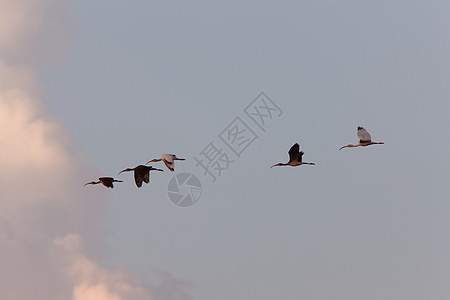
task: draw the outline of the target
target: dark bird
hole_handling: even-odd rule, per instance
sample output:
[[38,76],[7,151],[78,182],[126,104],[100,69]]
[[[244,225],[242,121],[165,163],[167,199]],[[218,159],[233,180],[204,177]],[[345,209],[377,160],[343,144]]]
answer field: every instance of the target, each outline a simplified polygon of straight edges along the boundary
[[288,166],[286,165],[293,166],[297,166],[305,164],[310,165],[315,165],[315,163],[303,162],[302,159],[304,152],[300,151],[299,152],[300,148],[298,143],[295,143],[290,149],[288,153],[290,159],[288,163],[279,163],[272,166],[271,167],[271,168],[275,166]]
[[154,168],[151,166],[140,165],[134,168],[128,168],[119,172],[118,174],[125,172],[134,171],[134,176],[135,182],[138,188],[142,187],[142,182],[144,182],[148,185],[150,178],[150,171],[154,170],[157,171],[164,171],[161,169]]
[[186,159],[176,157],[176,155],[172,154],[163,154],[162,153],[161,158],[157,159],[150,160],[150,161],[145,164],[147,164],[153,162],[157,162],[162,160],[166,166],[170,171],[174,171],[174,160],[184,160]]
[[114,188],[113,182],[122,182],[124,181],[117,180],[111,177],[101,177],[100,176],[99,181],[93,181],[85,184],[84,186],[88,185],[89,184],[93,184],[93,185],[101,183],[105,186],[109,188]]
[[354,145],[350,144],[345,146],[343,146],[338,150],[340,150],[347,147],[351,147],[366,146],[376,144],[384,144],[384,142],[373,142],[370,135],[363,127],[359,126],[357,128],[357,135],[359,139],[360,139],[358,144]]

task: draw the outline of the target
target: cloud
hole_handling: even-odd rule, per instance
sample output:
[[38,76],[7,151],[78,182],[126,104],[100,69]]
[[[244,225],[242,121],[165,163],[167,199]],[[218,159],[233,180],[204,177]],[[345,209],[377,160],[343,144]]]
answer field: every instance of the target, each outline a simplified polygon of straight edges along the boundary
[[131,299],[138,300],[155,299],[150,295],[150,291],[143,284],[139,275],[124,269],[106,270],[91,260],[80,254],[81,239],[78,235],[72,234],[59,239],[56,239],[54,243],[58,251],[62,251],[65,267],[65,274],[70,281],[75,283],[73,286],[73,300],[89,300],[116,299],[120,300]]
[[190,299],[184,291],[184,284],[170,278],[165,278],[160,286],[152,286],[144,281],[140,275],[123,267],[110,270],[95,262],[101,243],[101,238],[96,230],[98,217],[106,203],[106,188],[82,188],[84,183],[98,177],[98,173],[88,167],[83,156],[70,150],[70,137],[58,120],[47,113],[43,99],[43,94],[35,78],[34,68],[36,60],[45,61],[55,53],[64,52],[64,46],[70,43],[70,34],[64,35],[64,30],[71,27],[66,25],[67,9],[64,1],[12,0],[0,0],[0,19],[4,26],[0,26],[0,170],[0,280],[1,284],[0,299],[26,300],[30,299],[117,300],[151,300]]
[[0,57],[8,62],[44,65],[54,62],[59,57],[65,54],[71,43],[75,30],[72,22],[69,22],[69,1],[65,0],[0,0],[0,16],[3,26],[0,26]]

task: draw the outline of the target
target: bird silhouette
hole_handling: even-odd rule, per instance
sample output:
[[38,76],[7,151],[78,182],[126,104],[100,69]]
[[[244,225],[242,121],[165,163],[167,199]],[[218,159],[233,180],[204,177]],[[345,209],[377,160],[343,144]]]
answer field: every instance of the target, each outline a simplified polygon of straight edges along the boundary
[[148,164],[152,162],[157,162],[162,160],[168,169],[173,172],[174,170],[174,160],[186,160],[183,158],[179,158],[175,156],[177,155],[171,154],[162,154],[161,157],[162,158],[156,159],[151,160],[145,164]]
[[286,163],[279,163],[272,166],[271,167],[271,168],[275,166],[294,166],[305,165],[315,165],[315,163],[303,162],[302,159],[304,152],[300,151],[299,143],[295,143],[290,149],[288,152],[290,160]]
[[114,188],[113,182],[122,182],[124,181],[117,180],[111,177],[101,177],[100,176],[99,181],[93,181],[85,184],[84,186],[89,185],[87,184],[91,184],[93,185],[101,183],[105,186],[109,188]]
[[363,127],[359,126],[357,128],[357,135],[359,139],[360,139],[358,144],[355,145],[349,144],[345,146],[343,146],[338,150],[340,150],[347,147],[351,147],[366,146],[376,144],[384,144],[384,142],[373,142],[370,135]]
[[152,166],[138,165],[137,167],[133,168],[128,168],[119,172],[118,174],[125,172],[134,171],[134,177],[136,185],[139,189],[142,185],[142,181],[148,184],[150,180],[150,171],[154,170],[157,171],[164,171],[161,169],[153,168]]

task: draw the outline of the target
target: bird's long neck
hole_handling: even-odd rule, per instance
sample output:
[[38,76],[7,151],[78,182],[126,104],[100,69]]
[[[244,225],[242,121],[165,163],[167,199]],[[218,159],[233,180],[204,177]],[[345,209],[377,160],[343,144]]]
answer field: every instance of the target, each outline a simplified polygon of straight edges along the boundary
[[128,169],[123,170],[118,173],[119,174],[123,173],[124,172],[134,171],[136,169],[132,169],[128,168]]
[[290,164],[286,163],[277,163],[279,164],[274,164],[276,165],[271,166],[271,168],[277,166],[286,166]]
[[344,146],[339,149],[340,150],[347,147],[357,147],[361,145],[359,144],[355,145],[349,144],[345,146]]
[[96,182],[94,181],[87,183],[83,186],[85,186],[89,184],[94,184],[92,185],[97,184],[98,184],[101,182],[99,181]]
[[147,162],[146,164],[148,164],[152,162],[157,162],[162,160],[164,158],[160,158],[158,159],[153,159]]

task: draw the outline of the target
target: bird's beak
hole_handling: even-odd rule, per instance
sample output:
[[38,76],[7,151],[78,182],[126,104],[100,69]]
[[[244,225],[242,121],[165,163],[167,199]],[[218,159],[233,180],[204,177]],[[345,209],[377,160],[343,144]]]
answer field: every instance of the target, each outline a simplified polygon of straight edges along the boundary
[[160,171],[164,172],[164,170],[155,168],[155,169],[152,170]]
[[187,159],[181,158],[174,158],[177,160],[185,160]]
[[149,161],[145,164],[148,164],[152,162],[155,162],[157,160],[155,159]]
[[279,164],[276,164],[272,166],[269,168],[273,168],[275,166],[279,166]]
[[118,175],[121,174],[121,173],[126,171],[127,170],[123,170],[119,172]]

